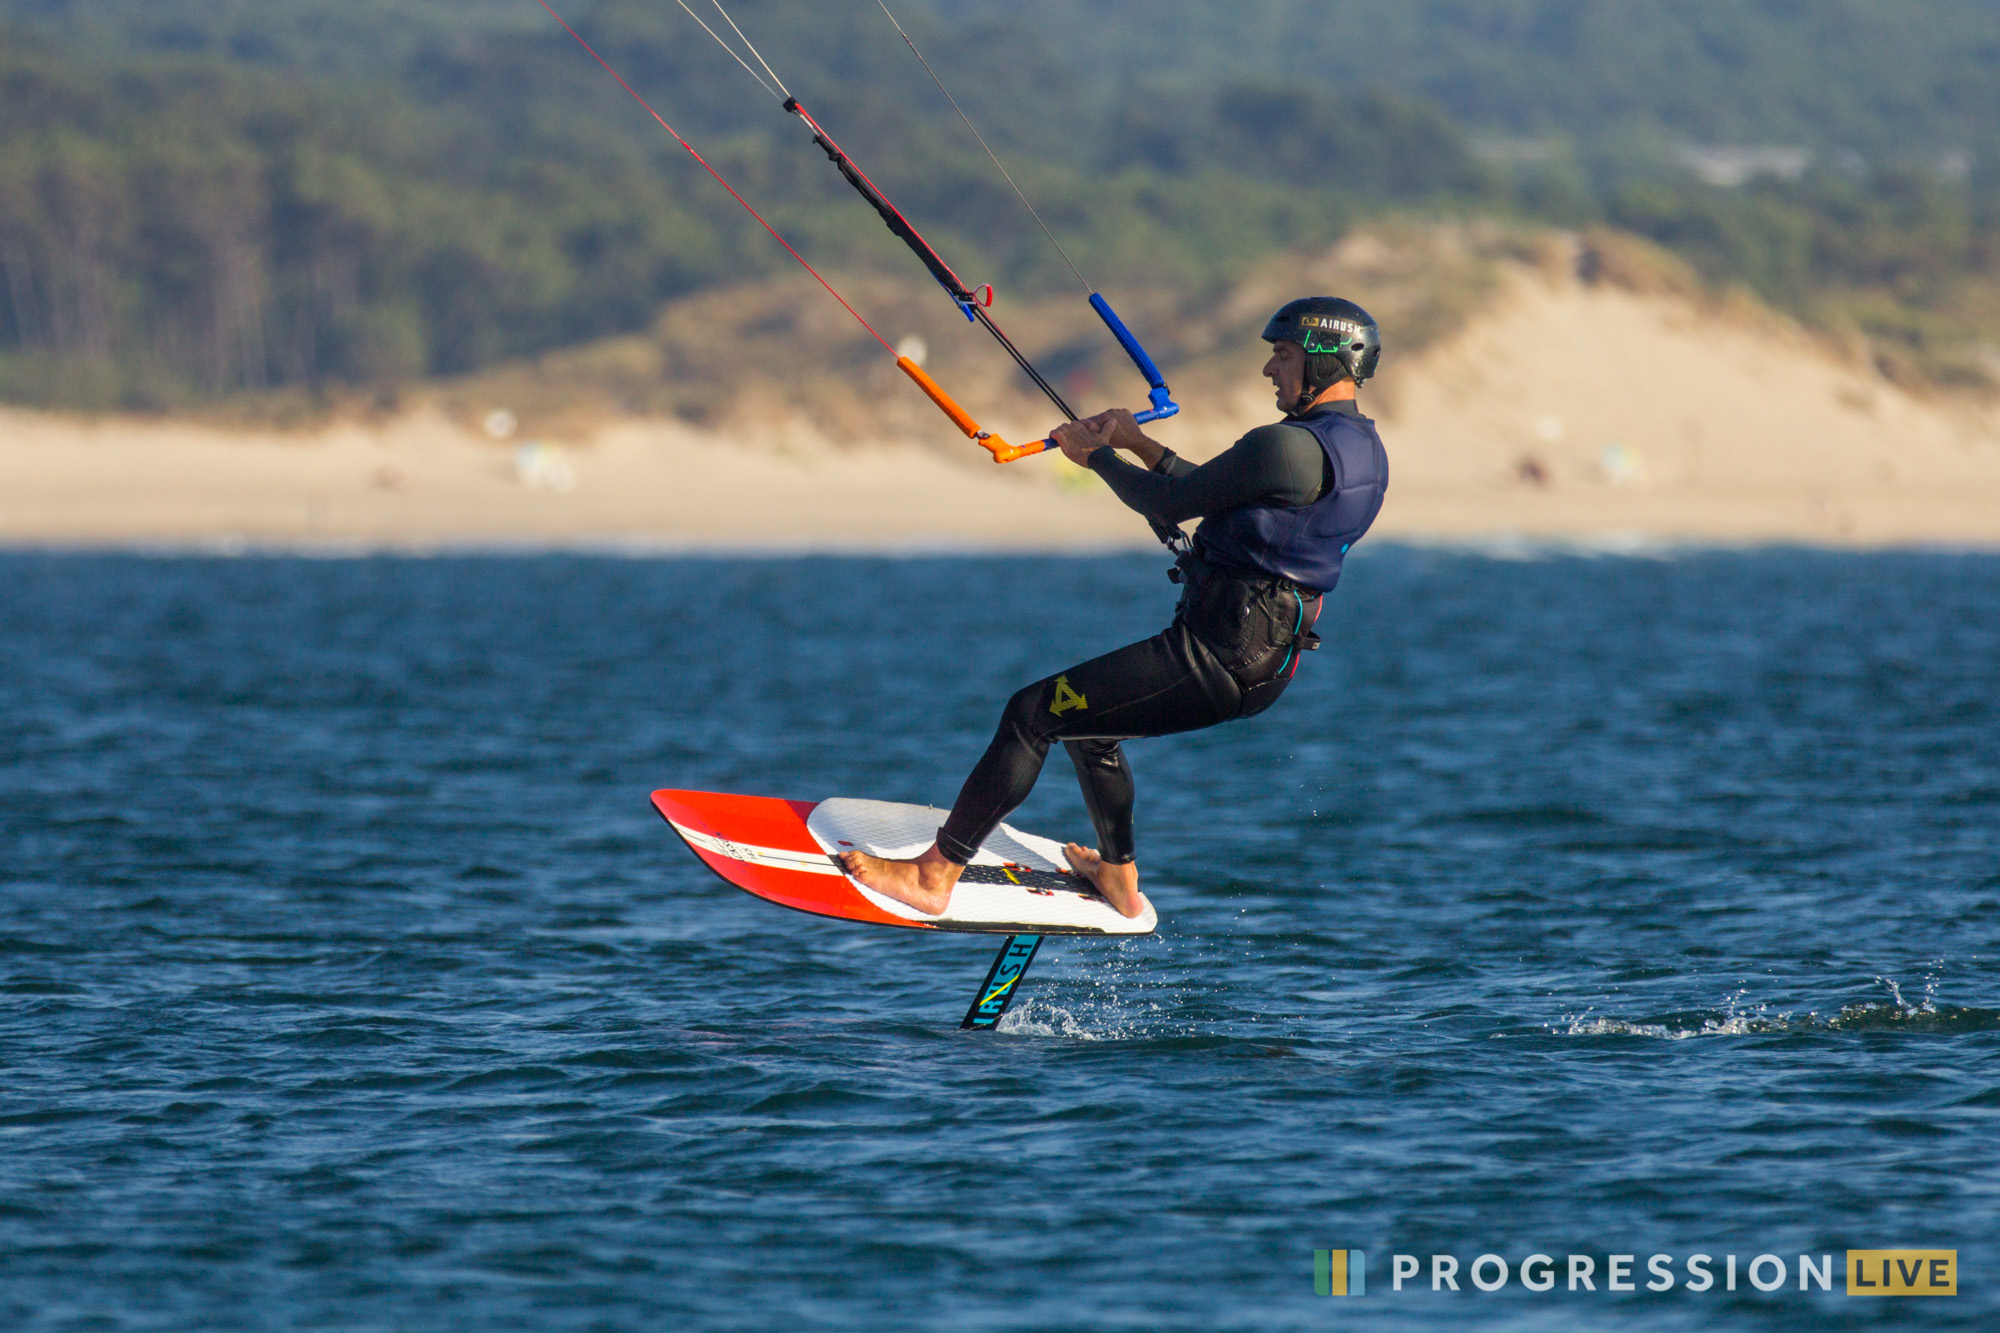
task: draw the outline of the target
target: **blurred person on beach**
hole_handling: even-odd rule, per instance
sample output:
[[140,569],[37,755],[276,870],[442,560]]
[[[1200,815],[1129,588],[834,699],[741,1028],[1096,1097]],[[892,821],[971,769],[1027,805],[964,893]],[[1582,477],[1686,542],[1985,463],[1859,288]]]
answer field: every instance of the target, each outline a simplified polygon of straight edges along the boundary
[[853,851],[839,858],[849,874],[878,892],[932,914],[943,912],[959,876],[989,835],[1030,794],[1052,743],[1061,740],[1077,773],[1099,845],[1066,847],[1071,867],[1123,915],[1143,913],[1133,834],[1134,780],[1122,741],[1200,729],[1263,712],[1274,703],[1297,671],[1301,653],[1319,646],[1313,627],[1349,551],[1379,514],[1387,484],[1387,458],[1374,423],[1358,411],[1357,388],[1374,373],[1382,351],[1379,327],[1363,308],[1342,298],[1308,297],[1289,302],[1273,315],[1261,336],[1273,349],[1261,373],[1274,384],[1283,421],[1254,429],[1211,461],[1196,467],[1144,434],[1128,410],[1113,410],[1057,428],[1052,437],[1068,458],[1098,474],[1126,505],[1171,534],[1187,519],[1202,520],[1168,576],[1184,587],[1171,626],[1153,637],[1068,668],[1016,692],[932,846],[914,860],[891,860]]

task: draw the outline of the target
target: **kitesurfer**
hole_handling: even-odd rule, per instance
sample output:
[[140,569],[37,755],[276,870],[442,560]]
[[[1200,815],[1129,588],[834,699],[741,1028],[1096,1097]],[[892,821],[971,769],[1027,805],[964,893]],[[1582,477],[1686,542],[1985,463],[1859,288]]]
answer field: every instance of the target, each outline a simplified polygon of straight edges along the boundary
[[[1160,525],[1202,520],[1170,576],[1184,587],[1172,625],[1158,635],[1058,672],[1015,693],[933,845],[913,861],[893,861],[854,851],[840,858],[847,871],[869,887],[932,914],[943,912],[961,872],[999,823],[1029,795],[1053,741],[1061,740],[1075,767],[1099,843],[1094,850],[1072,842],[1065,848],[1073,869],[1128,918],[1143,912],[1133,841],[1134,782],[1121,741],[1199,729],[1269,709],[1296,672],[1301,651],[1318,647],[1313,626],[1349,552],[1380,511],[1387,483],[1387,459],[1373,421],[1359,413],[1355,391],[1375,370],[1382,349],[1378,324],[1359,306],[1342,298],[1306,297],[1287,303],[1273,315],[1261,335],[1273,348],[1262,374],[1273,382],[1284,421],[1254,429],[1205,465],[1192,465],[1144,434],[1127,410],[1113,410],[1058,428],[1053,437],[1068,458],[1095,471],[1126,505]],[[1119,450],[1132,453],[1143,467],[1119,459]]]

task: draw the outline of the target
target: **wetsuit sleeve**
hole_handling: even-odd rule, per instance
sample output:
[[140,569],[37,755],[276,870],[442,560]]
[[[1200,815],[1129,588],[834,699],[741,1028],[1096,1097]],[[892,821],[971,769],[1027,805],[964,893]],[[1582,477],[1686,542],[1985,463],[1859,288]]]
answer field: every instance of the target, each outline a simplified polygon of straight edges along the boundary
[[1122,460],[1108,445],[1090,454],[1089,465],[1126,505],[1151,520],[1170,525],[1263,501],[1295,506],[1309,504],[1320,496],[1326,483],[1326,460],[1316,438],[1306,429],[1281,423],[1253,429],[1218,457],[1195,467],[1176,457],[1162,459],[1159,470],[1148,470]]

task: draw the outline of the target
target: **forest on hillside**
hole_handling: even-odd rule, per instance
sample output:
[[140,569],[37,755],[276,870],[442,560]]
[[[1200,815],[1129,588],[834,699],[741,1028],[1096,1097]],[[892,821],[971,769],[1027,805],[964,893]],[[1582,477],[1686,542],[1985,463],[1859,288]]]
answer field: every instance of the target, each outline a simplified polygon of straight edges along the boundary
[[1109,65],[1128,77],[1223,78],[1255,73],[1359,87],[1378,83],[1438,104],[1457,120],[1482,132],[1564,136],[1585,149],[1640,157],[1674,142],[1799,145],[1879,162],[1968,150],[1991,170],[2000,127],[2000,4],[1993,0],[1705,0],[1616,0],[1400,0],[1395,5],[1342,0],[1114,0],[946,0],[944,8],[969,20],[1005,16],[1061,38],[1059,47],[1078,67]]
[[[1617,28],[1575,3],[1423,0],[1388,12],[1325,4],[1339,23],[1314,27],[1311,4],[1261,0],[1223,9],[1186,3],[958,0],[900,14],[1094,282],[1215,290],[1269,252],[1317,246],[1385,211],[1623,227],[1667,245],[1713,284],[1740,284],[1811,321],[1868,335],[1888,369],[1981,383],[2000,306],[2000,191],[1986,134],[2000,118],[2000,5],[1938,0],[1927,36],[1846,3],[1717,5],[1670,26],[1665,5],[1633,4]],[[535,4],[482,0],[0,0],[0,398],[91,407],[166,407],[287,387],[314,392],[454,374],[644,326],[664,301],[791,262]],[[744,0],[729,11],[827,126],[962,270],[1031,291],[1069,280],[1061,264],[874,5],[864,0]],[[911,262],[779,106],[677,7],[644,0],[578,0],[566,17],[816,263],[902,272]],[[1757,144],[1811,122],[1824,132],[1798,171],[1706,184],[1661,147],[1698,137]],[[1862,42],[1875,42],[1881,77],[1858,87],[1823,78]],[[1358,31],[1384,58],[1355,68]],[[1151,54],[1173,33],[1179,60]]]

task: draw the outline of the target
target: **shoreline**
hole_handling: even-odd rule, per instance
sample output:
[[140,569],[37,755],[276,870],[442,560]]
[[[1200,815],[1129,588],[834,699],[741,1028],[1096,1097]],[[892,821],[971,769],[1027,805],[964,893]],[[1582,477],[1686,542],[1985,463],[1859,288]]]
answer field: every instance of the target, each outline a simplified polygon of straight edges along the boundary
[[[977,542],[914,541],[898,545],[813,540],[789,544],[749,542],[683,543],[605,538],[553,541],[265,542],[224,536],[185,541],[0,542],[0,557],[179,559],[411,560],[576,558],[613,560],[776,561],[810,558],[889,560],[1089,559],[1116,556],[1171,558],[1158,541],[1052,545],[1011,545]],[[1573,536],[1541,536],[1501,532],[1455,536],[1372,532],[1349,560],[1389,548],[1513,561],[1571,558],[1673,559],[1690,555],[1792,552],[1838,555],[1899,555],[1949,557],[2000,557],[2000,540],[1935,539],[1874,543],[1787,538],[1732,538],[1670,537],[1638,532],[1610,532]]]
[[[306,434],[220,429],[176,420],[84,419],[0,407],[0,549],[303,554],[588,552],[665,555],[888,555],[1076,553],[1159,550],[1148,529],[1093,476],[1060,458],[1034,457],[1000,468],[955,435],[843,444],[799,417],[773,418],[736,437],[667,420],[614,419],[573,444],[522,437],[498,441],[432,407],[378,423],[337,423]],[[1914,395],[1847,361],[1775,319],[1749,320],[1688,301],[1520,269],[1495,301],[1452,336],[1388,370],[1362,392],[1391,452],[1391,489],[1372,541],[1502,550],[1811,547],[1838,549],[2000,550],[2000,408],[1973,399]],[[1224,393],[1151,431],[1195,462],[1276,415],[1252,367]],[[1032,438],[1041,413],[1025,402],[991,416],[1006,438]]]

